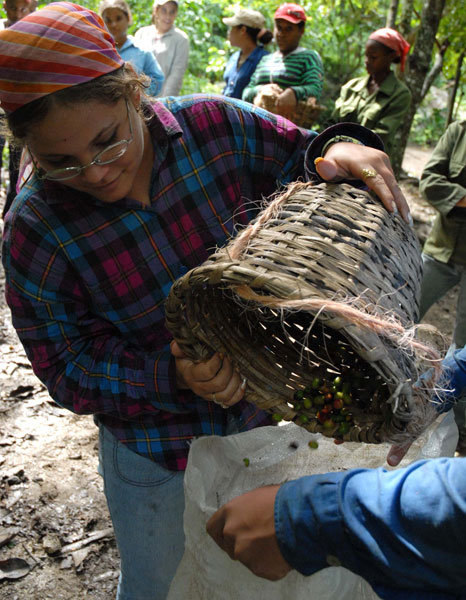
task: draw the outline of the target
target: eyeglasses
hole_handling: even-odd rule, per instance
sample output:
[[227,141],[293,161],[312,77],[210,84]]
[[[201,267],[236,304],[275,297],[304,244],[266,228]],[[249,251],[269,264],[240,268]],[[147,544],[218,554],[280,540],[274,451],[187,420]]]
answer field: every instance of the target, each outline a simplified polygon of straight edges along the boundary
[[129,123],[130,135],[129,139],[124,139],[110,145],[98,154],[89,164],[82,166],[70,167],[48,171],[45,171],[37,165],[35,160],[31,152],[29,152],[36,168],[38,178],[43,180],[64,181],[76,177],[89,167],[95,165],[101,166],[109,164],[121,158],[126,152],[129,145],[133,140],[133,132],[131,118],[127,100],[126,102],[127,116]]

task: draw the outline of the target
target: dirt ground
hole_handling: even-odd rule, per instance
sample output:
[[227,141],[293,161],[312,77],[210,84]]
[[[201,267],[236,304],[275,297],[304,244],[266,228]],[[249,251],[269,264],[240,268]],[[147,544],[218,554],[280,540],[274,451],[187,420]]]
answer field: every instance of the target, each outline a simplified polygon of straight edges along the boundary
[[[3,270],[0,277],[0,600],[109,600],[115,596],[118,574],[118,556],[100,479],[97,473],[97,430],[90,417],[78,417],[60,408],[53,403],[42,385],[33,374],[11,324],[9,311],[4,302]],[[419,200],[417,179],[431,151],[413,147],[407,150],[403,167],[410,177],[402,181],[402,186],[411,206],[417,232],[423,241],[430,226],[433,211]],[[426,321],[436,325],[449,340],[455,311],[455,293],[453,292],[427,314]]]

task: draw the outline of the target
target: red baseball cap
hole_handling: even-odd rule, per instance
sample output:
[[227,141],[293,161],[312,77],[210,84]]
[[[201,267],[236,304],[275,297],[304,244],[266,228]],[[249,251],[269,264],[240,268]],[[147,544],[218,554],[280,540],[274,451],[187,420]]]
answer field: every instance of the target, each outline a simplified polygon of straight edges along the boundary
[[296,4],[290,3],[286,3],[279,6],[274,15],[274,19],[283,19],[288,21],[294,24],[297,24],[301,22],[305,22],[307,18],[304,9],[300,6]]

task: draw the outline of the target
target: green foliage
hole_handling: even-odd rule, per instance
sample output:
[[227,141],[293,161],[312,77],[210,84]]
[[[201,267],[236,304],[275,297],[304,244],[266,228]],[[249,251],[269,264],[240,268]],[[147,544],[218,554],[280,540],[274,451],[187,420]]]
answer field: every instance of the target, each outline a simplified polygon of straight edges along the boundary
[[421,146],[434,146],[437,142],[445,130],[446,108],[439,108],[435,107],[426,109],[422,105],[418,110],[414,118],[410,134],[410,141]]
[[[364,51],[365,43],[371,31],[384,26],[390,0],[303,0],[302,5],[309,17],[302,41],[303,46],[315,49],[321,55],[325,68],[325,81],[321,103],[327,108],[320,116],[320,123],[324,123],[327,115],[331,112],[341,86],[351,78],[364,74]],[[228,56],[234,51],[227,41],[227,28],[221,18],[233,14],[234,6],[232,0],[181,0],[176,25],[188,34],[190,41],[190,58],[181,93],[185,94],[197,92],[220,93],[223,87],[223,73]],[[450,42],[445,58],[443,86],[454,78],[458,55],[466,45],[466,0],[448,0],[437,38],[440,43],[446,39]],[[437,137],[444,111],[440,109],[420,109],[414,123],[413,136],[424,144]],[[133,23],[129,31],[133,34],[138,28],[152,23],[152,0],[129,0],[133,15]],[[282,0],[254,0],[246,2],[240,0],[238,4],[259,10],[266,17],[268,29],[273,29],[273,13]],[[424,2],[420,0],[415,0],[411,24],[414,40]],[[98,11],[99,0],[81,0],[82,5]],[[460,97],[466,98],[466,65],[460,85]],[[272,52],[275,48],[273,42],[268,47]]]

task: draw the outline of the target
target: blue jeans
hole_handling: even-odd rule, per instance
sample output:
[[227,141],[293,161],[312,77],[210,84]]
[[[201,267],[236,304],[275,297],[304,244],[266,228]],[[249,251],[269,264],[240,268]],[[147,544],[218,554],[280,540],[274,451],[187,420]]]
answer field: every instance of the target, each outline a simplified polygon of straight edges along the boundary
[[114,529],[121,561],[121,571],[116,600],[164,600],[184,551],[184,533],[183,528],[184,494],[183,486],[184,472],[169,471],[156,463],[129,450],[100,424],[99,443],[99,470],[104,480],[104,489]]
[[[466,344],[466,266],[450,263],[443,263],[423,253],[424,272],[421,286],[420,319],[424,316],[431,306],[442,298],[454,285],[459,285],[459,290],[452,343],[448,351],[447,355],[451,354],[457,349],[463,348]],[[455,419],[462,437],[466,436],[466,397],[462,396],[454,406]]]

